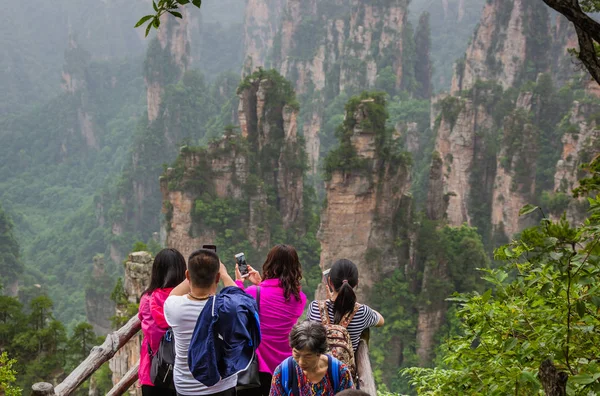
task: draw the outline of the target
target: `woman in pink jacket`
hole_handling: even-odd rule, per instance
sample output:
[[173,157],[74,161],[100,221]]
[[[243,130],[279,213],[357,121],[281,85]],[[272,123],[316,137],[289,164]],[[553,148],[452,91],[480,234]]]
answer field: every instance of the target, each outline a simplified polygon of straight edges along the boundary
[[150,396],[155,395],[176,396],[175,390],[155,387],[152,381],[150,373],[151,369],[151,351],[155,353],[159,347],[161,339],[169,327],[164,317],[163,305],[171,290],[185,279],[186,265],[184,257],[175,249],[162,249],[154,259],[149,287],[143,292],[140,300],[138,316],[141,322],[143,336],[138,374],[143,396]]
[[[238,391],[238,396],[253,395],[269,396],[272,376],[275,369],[283,360],[292,355],[292,349],[289,344],[288,336],[292,328],[302,314],[306,303],[306,296],[301,290],[302,268],[296,250],[291,246],[282,244],[276,246],[271,249],[262,268],[262,276],[250,266],[248,279],[254,284],[245,290],[256,299],[257,293],[257,287],[260,287],[260,300],[259,315],[261,327],[261,343],[257,351],[261,388]],[[236,283],[243,288],[243,279],[236,265]]]

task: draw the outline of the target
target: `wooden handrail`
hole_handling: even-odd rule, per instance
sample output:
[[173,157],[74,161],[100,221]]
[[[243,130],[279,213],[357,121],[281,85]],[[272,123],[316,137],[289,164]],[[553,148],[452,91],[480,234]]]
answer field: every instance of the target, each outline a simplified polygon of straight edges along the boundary
[[[65,378],[63,382],[54,388],[54,393],[47,393],[49,391],[43,382],[32,385],[32,396],[50,395],[61,396],[65,396],[69,395],[75,390],[99,368],[106,362],[112,358],[118,350],[124,346],[141,328],[141,324],[136,314],[122,327],[118,330],[107,335],[106,339],[102,345],[94,347],[87,358]],[[43,390],[45,393],[39,393]]]
[[368,343],[370,336],[369,330],[367,328],[361,335],[358,348],[356,352],[355,358],[360,385],[360,390],[365,392],[373,396],[377,395],[375,382],[374,380],[372,368],[369,356],[369,350]]
[[123,377],[105,396],[119,396],[123,394],[135,383],[138,378],[139,361],[132,367],[128,371]]

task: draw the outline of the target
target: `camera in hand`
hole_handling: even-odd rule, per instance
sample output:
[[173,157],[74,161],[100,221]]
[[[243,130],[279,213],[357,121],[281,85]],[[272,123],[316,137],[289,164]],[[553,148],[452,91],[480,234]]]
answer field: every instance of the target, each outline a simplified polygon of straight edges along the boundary
[[236,262],[238,266],[238,268],[243,278],[249,275],[248,266],[245,257],[244,253],[239,253],[235,255]]

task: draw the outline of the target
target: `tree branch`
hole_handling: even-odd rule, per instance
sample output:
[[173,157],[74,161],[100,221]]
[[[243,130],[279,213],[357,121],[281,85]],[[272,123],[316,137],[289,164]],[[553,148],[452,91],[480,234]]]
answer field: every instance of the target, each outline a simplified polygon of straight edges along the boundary
[[600,62],[597,55],[594,42],[600,43],[600,24],[586,14],[581,8],[579,4],[579,0],[543,0],[548,6],[565,16],[568,20],[574,24],[578,39],[580,49],[579,50],[578,58],[586,68],[597,83],[600,84]]

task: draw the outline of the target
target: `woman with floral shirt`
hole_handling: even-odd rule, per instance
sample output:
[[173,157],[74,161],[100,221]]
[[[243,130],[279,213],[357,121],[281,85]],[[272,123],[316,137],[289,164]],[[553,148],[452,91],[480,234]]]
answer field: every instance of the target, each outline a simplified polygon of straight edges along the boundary
[[283,361],[275,370],[271,386],[270,396],[332,396],[344,390],[353,388],[352,376],[348,368],[342,363],[333,357],[325,354],[327,350],[327,336],[325,327],[319,322],[305,321],[294,326],[290,334],[289,338],[293,353],[291,357]]

